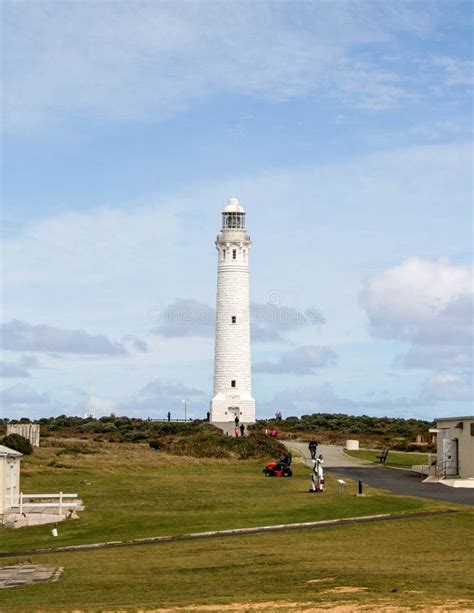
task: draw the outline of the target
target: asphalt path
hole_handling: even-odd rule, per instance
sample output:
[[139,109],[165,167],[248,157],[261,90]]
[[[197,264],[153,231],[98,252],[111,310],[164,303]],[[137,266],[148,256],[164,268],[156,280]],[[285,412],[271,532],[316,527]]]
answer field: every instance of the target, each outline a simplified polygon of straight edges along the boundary
[[[324,461],[323,465],[326,472],[355,481],[361,480],[366,485],[386,490],[395,495],[413,496],[470,505],[474,505],[474,488],[455,488],[439,483],[423,483],[420,474],[408,470],[396,469],[361,461],[344,454],[342,447],[323,445],[319,445],[317,454],[322,454]],[[307,444],[288,441],[285,445],[298,451],[307,465],[311,467],[311,461]]]

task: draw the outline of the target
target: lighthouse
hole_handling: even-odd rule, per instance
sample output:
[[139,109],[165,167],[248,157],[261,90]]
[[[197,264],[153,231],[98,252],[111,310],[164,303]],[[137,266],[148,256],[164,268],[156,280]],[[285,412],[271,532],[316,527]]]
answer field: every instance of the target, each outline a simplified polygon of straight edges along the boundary
[[222,213],[222,227],[215,243],[218,256],[215,347],[214,378],[214,393],[210,404],[211,422],[216,424],[235,421],[238,416],[240,423],[255,423],[255,402],[251,392],[251,356],[250,333],[249,282],[249,252],[252,244],[245,228],[245,211],[237,198],[231,198]]

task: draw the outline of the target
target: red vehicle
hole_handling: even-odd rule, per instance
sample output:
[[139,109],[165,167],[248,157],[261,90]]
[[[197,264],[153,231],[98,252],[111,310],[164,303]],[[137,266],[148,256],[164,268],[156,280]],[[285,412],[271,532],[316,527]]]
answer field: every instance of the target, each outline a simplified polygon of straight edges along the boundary
[[263,473],[268,477],[292,477],[292,472],[291,468],[292,458],[290,453],[286,453],[277,461],[273,460],[267,464],[267,466],[263,469]]

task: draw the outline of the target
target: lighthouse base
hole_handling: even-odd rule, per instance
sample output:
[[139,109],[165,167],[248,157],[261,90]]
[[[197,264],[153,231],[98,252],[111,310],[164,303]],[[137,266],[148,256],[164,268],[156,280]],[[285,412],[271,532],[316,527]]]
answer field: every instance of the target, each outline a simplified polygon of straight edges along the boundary
[[210,406],[210,423],[235,422],[235,417],[238,417],[240,422],[247,424],[255,423],[255,399],[249,395],[243,395],[218,393],[211,401]]

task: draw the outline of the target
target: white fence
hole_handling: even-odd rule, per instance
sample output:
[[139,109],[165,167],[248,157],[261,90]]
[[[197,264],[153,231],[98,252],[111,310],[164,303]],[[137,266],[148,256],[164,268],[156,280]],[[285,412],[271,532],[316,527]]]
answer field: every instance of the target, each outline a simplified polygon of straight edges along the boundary
[[[21,492],[18,498],[18,503],[10,507],[14,509],[18,508],[20,513],[23,513],[24,507],[30,508],[45,508],[58,507],[60,515],[64,508],[68,509],[79,506],[80,502],[74,500],[79,495],[75,494],[59,492],[58,494],[25,494]],[[37,500],[49,500],[49,502],[31,502]]]

